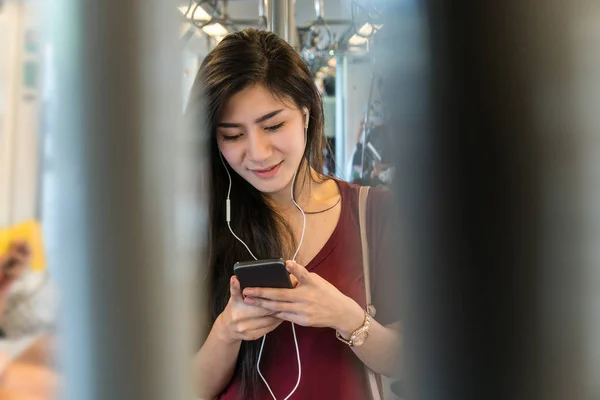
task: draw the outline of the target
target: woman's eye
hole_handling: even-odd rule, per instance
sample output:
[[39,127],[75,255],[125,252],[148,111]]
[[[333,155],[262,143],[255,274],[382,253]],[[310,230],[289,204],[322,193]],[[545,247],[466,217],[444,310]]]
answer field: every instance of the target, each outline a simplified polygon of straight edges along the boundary
[[266,127],[265,130],[270,132],[274,132],[278,130],[284,126],[285,122],[282,122],[278,124],[273,126]]
[[235,135],[222,135],[223,140],[226,141],[234,141],[238,139],[242,136],[242,134],[239,134]]

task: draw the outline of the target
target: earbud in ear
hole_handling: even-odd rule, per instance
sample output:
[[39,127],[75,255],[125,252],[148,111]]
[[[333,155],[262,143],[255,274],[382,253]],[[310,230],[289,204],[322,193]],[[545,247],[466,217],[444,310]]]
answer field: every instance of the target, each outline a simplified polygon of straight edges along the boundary
[[307,107],[303,107],[303,112],[305,116],[305,132],[308,128],[309,124],[309,118],[310,116],[309,111]]

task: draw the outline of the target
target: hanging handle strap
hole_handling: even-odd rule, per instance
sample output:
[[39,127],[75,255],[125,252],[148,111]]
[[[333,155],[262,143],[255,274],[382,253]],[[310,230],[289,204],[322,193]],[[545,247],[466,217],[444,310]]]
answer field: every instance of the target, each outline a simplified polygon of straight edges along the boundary
[[[367,237],[366,220],[367,202],[369,187],[360,187],[359,194],[359,222],[361,238],[362,254],[363,274],[365,285],[365,294],[368,313],[373,317],[375,316],[375,309],[371,303],[371,289],[370,272],[369,249]],[[368,380],[367,381],[370,390],[371,396],[373,400],[382,400],[377,378],[374,372],[365,365]]]

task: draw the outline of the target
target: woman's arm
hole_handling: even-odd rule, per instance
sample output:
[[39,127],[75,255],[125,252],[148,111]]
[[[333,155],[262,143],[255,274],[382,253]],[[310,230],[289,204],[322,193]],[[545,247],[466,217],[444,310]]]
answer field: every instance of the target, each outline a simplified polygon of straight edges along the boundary
[[199,398],[205,400],[214,399],[226,388],[233,376],[242,341],[256,340],[275,329],[283,321],[273,316],[273,312],[244,303],[239,282],[236,277],[232,277],[230,283],[230,299],[225,309],[216,320],[204,344],[195,357],[195,374],[197,378],[196,393]]
[[[350,347],[356,355],[372,370],[377,373],[390,377],[399,376],[401,367],[400,359],[402,339],[401,332],[401,326],[399,322],[384,326],[380,324],[371,317],[368,339],[361,346]],[[363,325],[365,315],[365,311],[355,302],[349,298],[349,307],[354,310],[345,315],[338,328],[334,328],[340,333],[343,338],[348,339],[354,331]]]
[[214,324],[204,344],[196,356],[195,361],[195,375],[197,378],[196,393],[199,398],[205,400],[214,399],[225,388],[232,378],[241,344],[241,340],[233,340],[229,338],[226,332],[226,328],[222,320],[222,313]]
[[[337,288],[318,275],[307,271],[304,267],[289,260],[286,264],[287,270],[297,278],[299,285],[294,289],[248,288],[244,290],[246,304],[258,306],[274,312],[277,317],[303,326],[324,327],[329,327],[338,331],[343,337],[348,338],[355,330],[363,325],[365,312],[354,300],[340,292]],[[369,331],[369,336],[362,346],[352,348],[355,353],[369,368],[378,373],[388,376],[393,376],[399,373],[401,342],[400,324],[396,323],[388,326],[383,326],[372,319]]]

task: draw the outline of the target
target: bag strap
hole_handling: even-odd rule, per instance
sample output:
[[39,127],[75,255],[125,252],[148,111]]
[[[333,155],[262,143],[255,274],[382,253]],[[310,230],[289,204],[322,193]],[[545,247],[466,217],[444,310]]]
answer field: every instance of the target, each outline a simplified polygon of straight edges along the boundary
[[[370,265],[369,256],[369,249],[367,237],[366,220],[367,202],[369,187],[363,187],[361,186],[359,190],[359,221],[362,249],[363,273],[365,285],[365,292],[367,308],[368,309],[372,308],[371,299]],[[371,398],[374,400],[382,400],[377,378],[374,372],[365,365],[365,369],[367,374],[367,381],[371,394]]]
[[359,220],[361,239],[363,272],[365,285],[366,301],[368,307],[371,303],[371,295],[370,272],[370,259],[368,242],[367,237],[366,221],[367,201],[369,191],[369,187],[360,187],[359,194]]

